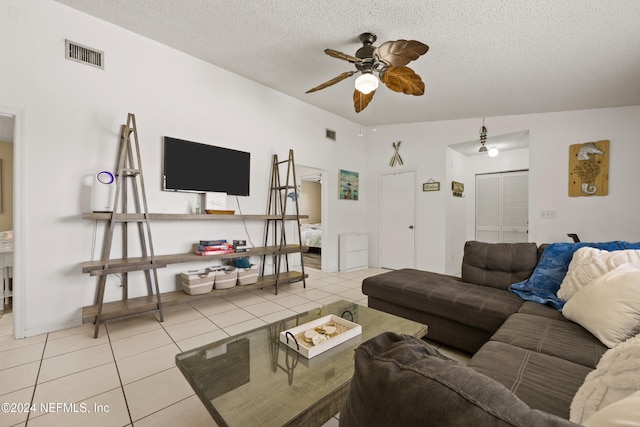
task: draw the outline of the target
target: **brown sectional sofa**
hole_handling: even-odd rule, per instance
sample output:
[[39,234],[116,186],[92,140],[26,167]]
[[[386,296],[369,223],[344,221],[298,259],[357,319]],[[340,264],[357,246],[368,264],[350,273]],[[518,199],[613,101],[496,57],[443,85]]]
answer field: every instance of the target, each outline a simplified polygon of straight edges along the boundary
[[[535,243],[491,244],[472,241],[465,244],[461,278],[440,274],[410,269],[391,271],[364,280],[362,288],[370,307],[424,323],[429,326],[428,339],[446,344],[473,354],[466,368],[490,378],[501,384],[531,408],[559,417],[568,424],[569,412],[572,399],[588,373],[594,369],[607,348],[597,338],[580,326],[564,318],[561,313],[552,307],[521,299],[506,288],[511,284],[526,279],[532,274],[544,246],[539,249]],[[543,417],[539,424],[529,420],[534,425],[545,425],[549,420]],[[425,419],[433,425],[443,425],[432,419]]]

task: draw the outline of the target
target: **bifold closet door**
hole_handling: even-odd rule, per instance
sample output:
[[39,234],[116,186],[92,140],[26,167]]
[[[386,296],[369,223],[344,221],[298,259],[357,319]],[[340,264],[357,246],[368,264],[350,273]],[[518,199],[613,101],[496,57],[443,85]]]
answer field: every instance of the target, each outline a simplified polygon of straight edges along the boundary
[[528,241],[528,171],[511,172],[476,175],[476,240],[491,243],[511,243]]

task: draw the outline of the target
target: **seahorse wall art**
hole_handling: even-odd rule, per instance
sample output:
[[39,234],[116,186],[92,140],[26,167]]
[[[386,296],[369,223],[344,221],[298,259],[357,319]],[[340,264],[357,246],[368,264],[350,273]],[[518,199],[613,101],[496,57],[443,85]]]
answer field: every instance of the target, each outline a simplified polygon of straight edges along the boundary
[[609,140],[602,140],[595,142],[588,142],[580,144],[574,144],[569,147],[569,197],[588,196],[604,196],[608,194],[609,150]]

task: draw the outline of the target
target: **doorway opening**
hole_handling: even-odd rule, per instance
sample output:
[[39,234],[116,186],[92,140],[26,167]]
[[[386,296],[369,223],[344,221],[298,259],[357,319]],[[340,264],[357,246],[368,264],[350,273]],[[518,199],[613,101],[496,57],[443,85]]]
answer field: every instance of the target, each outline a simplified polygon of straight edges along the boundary
[[0,112],[0,335],[13,335],[13,251],[14,247],[13,190],[14,138],[15,116]]
[[322,244],[325,231],[323,214],[324,210],[323,171],[314,167],[300,166],[296,166],[297,180],[298,186],[300,187],[298,199],[300,214],[309,217],[301,220],[300,238],[303,245],[308,248],[302,255],[304,263],[305,269],[310,268],[315,270],[322,271],[323,246]]

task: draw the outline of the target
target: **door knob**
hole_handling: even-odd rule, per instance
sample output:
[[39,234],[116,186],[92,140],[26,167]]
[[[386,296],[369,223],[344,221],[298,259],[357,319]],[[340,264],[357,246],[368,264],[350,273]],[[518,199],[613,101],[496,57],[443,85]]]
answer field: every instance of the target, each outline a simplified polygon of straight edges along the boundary
[[409,229],[414,229],[414,227],[415,226],[411,225],[410,224]]

